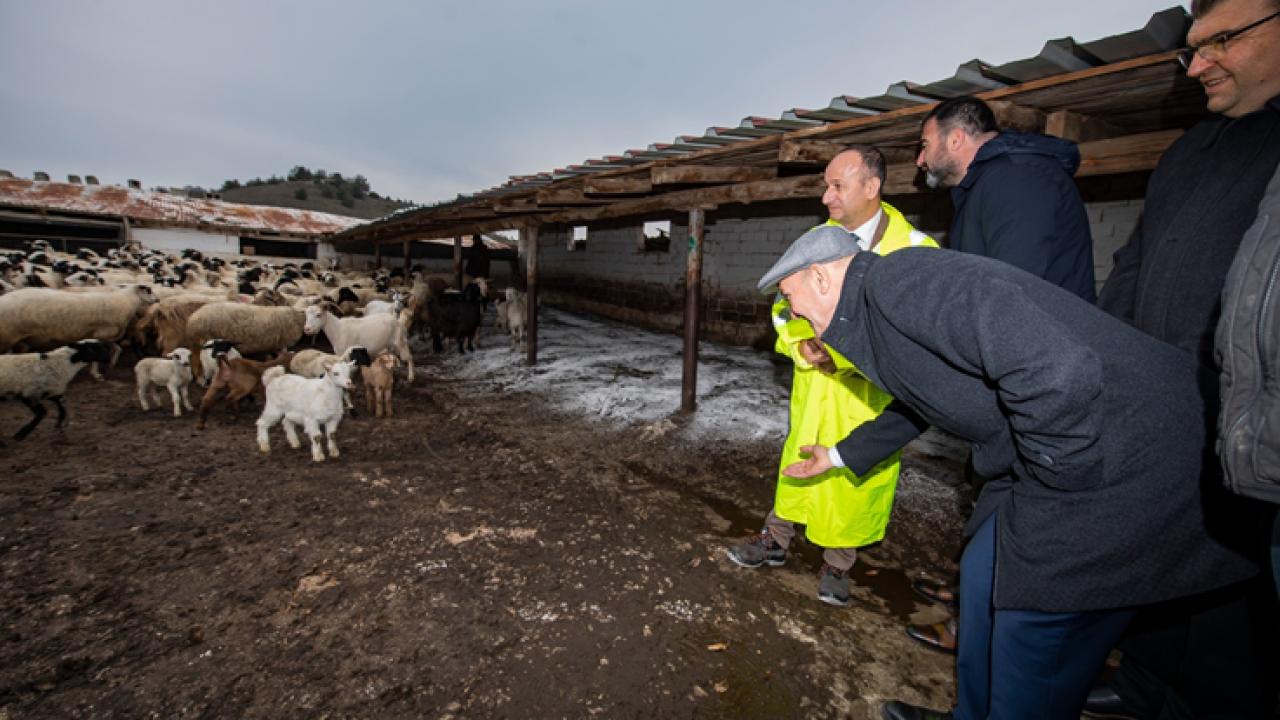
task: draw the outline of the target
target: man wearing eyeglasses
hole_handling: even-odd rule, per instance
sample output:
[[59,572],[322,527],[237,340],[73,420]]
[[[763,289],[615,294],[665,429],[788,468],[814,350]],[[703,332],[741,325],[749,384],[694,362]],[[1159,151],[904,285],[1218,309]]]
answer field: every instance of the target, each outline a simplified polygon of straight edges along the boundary
[[[1141,220],[1131,240],[1115,254],[1115,267],[1099,295],[1098,307],[1189,353],[1197,364],[1199,385],[1204,400],[1206,437],[1214,438],[1220,395],[1212,347],[1226,274],[1280,158],[1280,0],[1193,0],[1188,47],[1179,57],[1189,76],[1202,84],[1212,116],[1191,129],[1165,153],[1150,180]],[[1086,716],[1120,718],[1240,718],[1273,717],[1277,669],[1271,664],[1277,642],[1259,609],[1275,614],[1273,601],[1250,603],[1252,597],[1263,598],[1267,579],[1255,577],[1214,592],[1147,609],[1138,616],[1120,649],[1125,653],[1119,672],[1090,695]],[[1230,495],[1223,487],[1220,465],[1209,442],[1205,448],[1203,521],[1217,542],[1234,553],[1235,560],[1220,569],[1228,575],[1262,563],[1266,543],[1264,529],[1273,510],[1262,503]]]

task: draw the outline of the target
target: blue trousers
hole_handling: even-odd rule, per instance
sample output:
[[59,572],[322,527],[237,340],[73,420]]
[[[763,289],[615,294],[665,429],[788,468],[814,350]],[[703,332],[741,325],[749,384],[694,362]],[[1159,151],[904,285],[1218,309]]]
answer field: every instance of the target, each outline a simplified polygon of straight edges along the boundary
[[1069,613],[995,609],[992,602],[996,562],[996,514],[992,514],[969,541],[961,557],[957,659],[958,702],[954,717],[959,720],[1077,720],[1089,690],[1107,656],[1135,613],[1127,609]]

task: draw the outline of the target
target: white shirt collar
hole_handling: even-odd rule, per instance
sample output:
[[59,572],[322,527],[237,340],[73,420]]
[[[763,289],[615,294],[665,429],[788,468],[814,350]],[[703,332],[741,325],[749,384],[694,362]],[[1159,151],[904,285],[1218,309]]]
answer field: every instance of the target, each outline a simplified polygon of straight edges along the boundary
[[851,231],[854,234],[858,237],[858,242],[860,249],[864,251],[868,250],[883,212],[883,208],[878,208],[876,213],[865,223]]

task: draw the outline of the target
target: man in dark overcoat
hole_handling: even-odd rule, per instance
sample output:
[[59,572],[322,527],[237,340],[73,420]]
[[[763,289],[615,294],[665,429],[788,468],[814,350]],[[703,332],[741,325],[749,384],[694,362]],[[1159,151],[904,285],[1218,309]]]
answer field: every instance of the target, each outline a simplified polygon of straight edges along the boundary
[[[1091,682],[1137,606],[1211,589],[1249,573],[1210,541],[1199,518],[1199,469],[1204,432],[1192,365],[1184,353],[1141,333],[1064,290],[1004,263],[957,252],[904,250],[884,258],[857,251],[856,241],[837,228],[819,227],[801,237],[760,282],[765,289],[777,283],[795,313],[808,319],[822,340],[849,359],[871,382],[893,395],[925,421],[971,442],[975,469],[992,479],[984,488],[968,526],[960,573],[961,635],[958,650],[958,719],[1004,717],[1076,720]],[[841,453],[854,453],[848,438],[831,449],[812,445],[810,459],[787,468],[786,473],[803,478],[842,464]],[[950,717],[893,701],[882,710],[887,718]]]
[[[1251,499],[1234,497],[1224,488],[1220,466],[1212,452],[1220,399],[1213,345],[1226,274],[1280,158],[1280,0],[1198,0],[1192,3],[1193,23],[1186,38],[1190,48],[1181,55],[1189,77],[1202,83],[1212,116],[1190,129],[1164,154],[1150,180],[1139,226],[1128,243],[1115,254],[1115,265],[1099,296],[1098,306],[1148,334],[1182,349],[1197,366],[1207,438],[1202,482],[1213,541],[1230,547],[1241,557],[1263,564],[1266,541],[1263,528],[1275,508]],[[1219,592],[1143,611],[1120,646],[1124,654],[1119,672],[1092,694],[1086,709],[1094,715],[1154,720],[1273,717],[1278,689],[1275,612],[1265,577],[1257,577]]]

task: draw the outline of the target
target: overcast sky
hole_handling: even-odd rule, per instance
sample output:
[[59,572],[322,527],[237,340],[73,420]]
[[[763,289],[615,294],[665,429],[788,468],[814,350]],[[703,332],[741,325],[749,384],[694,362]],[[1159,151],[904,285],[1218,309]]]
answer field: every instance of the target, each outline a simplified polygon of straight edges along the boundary
[[952,75],[958,65],[976,57],[996,65],[1036,54],[1046,40],[1067,36],[1085,42],[1143,27],[1152,13],[1178,4],[1169,0],[992,0],[965,2],[910,0],[777,1],[439,0],[214,0],[0,0],[0,166],[24,178],[41,169],[62,180],[68,173],[97,175],[104,184],[139,178],[148,186],[220,186],[223,180],[284,175],[294,164],[368,177],[376,191],[417,202],[436,202],[503,183],[511,175],[539,172],[741,121],[748,114],[776,117],[789,108],[823,108],[835,95],[876,96],[895,81],[929,82]]

